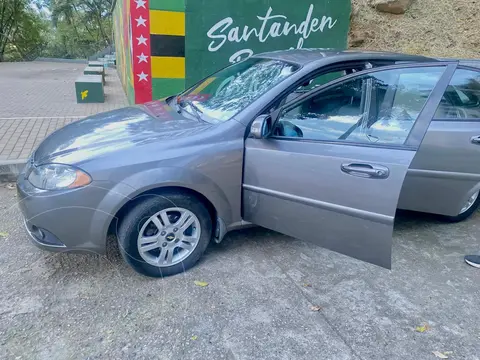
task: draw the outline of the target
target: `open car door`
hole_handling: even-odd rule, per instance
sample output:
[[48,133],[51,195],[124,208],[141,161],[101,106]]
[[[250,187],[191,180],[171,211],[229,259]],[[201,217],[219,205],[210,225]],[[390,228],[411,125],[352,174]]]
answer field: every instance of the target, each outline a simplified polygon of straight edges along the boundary
[[[252,131],[245,144],[243,191],[243,218],[250,222],[386,268],[391,268],[392,233],[398,200],[405,176],[456,67],[457,63],[416,63],[391,66],[367,70],[335,80],[285,105],[262,133]],[[252,128],[261,124],[260,118],[252,123]]]

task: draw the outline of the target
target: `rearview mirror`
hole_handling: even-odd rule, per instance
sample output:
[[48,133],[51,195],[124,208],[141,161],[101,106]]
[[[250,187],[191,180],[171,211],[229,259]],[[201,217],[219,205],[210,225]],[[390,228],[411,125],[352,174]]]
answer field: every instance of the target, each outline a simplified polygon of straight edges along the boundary
[[272,123],[272,119],[270,115],[262,115],[258,117],[252,122],[250,129],[250,132],[249,136],[250,138],[261,139],[267,136],[270,132]]

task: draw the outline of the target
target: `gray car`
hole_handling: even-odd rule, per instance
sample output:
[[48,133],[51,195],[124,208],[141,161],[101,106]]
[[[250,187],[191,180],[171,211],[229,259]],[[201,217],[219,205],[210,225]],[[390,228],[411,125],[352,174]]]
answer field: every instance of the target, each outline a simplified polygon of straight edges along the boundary
[[135,106],[96,115],[71,124],[53,133],[40,145],[19,177],[17,186],[26,228],[35,245],[47,250],[105,253],[107,234],[116,233],[120,250],[126,262],[140,273],[155,277],[176,274],[195,265],[211,240],[220,242],[228,231],[253,224],[262,226],[386,268],[391,266],[392,229],[397,208],[433,213],[451,221],[461,221],[475,212],[480,200],[480,70],[474,62],[441,61],[424,57],[387,53],[303,49],[265,53],[228,67],[208,77],[181,94],[140,106]]

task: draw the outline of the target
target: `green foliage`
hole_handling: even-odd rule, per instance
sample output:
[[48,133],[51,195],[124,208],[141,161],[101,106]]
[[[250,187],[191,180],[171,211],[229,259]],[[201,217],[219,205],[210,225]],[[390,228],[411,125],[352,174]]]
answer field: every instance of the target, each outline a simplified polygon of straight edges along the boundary
[[65,58],[84,58],[89,56],[111,44],[112,34],[112,19],[111,14],[112,0],[0,0],[0,61],[8,61],[31,60],[39,56]]
[[30,2],[26,0],[0,0],[0,61],[9,60],[16,60],[30,57],[35,54],[40,52],[44,45],[43,36],[46,26],[39,14],[30,7]]
[[110,12],[112,4],[112,0],[45,0],[45,4],[51,12],[51,19],[54,30],[52,40],[49,44],[45,52],[47,56],[67,58],[73,58],[86,57],[111,44],[112,34],[112,21]]
[[17,30],[13,36],[11,42],[6,50],[6,57],[10,60],[32,60],[39,56],[43,50],[46,44],[46,39],[49,29],[48,22],[32,10],[28,9],[19,20],[17,26]]

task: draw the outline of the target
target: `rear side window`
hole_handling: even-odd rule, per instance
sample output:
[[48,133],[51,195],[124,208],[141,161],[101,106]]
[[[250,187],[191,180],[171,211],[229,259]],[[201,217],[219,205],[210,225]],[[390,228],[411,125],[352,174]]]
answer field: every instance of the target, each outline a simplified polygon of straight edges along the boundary
[[480,120],[480,72],[478,71],[463,69],[457,69],[443,97],[435,115],[435,119],[456,119],[460,120],[465,119],[476,120]]

